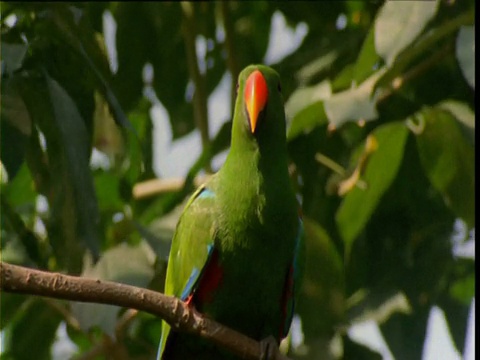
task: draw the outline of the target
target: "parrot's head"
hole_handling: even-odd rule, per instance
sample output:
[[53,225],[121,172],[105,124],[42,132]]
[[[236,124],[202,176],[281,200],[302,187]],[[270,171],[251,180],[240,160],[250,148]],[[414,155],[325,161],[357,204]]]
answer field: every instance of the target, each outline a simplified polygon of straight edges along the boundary
[[281,92],[280,79],[278,73],[270,67],[262,65],[250,65],[240,73],[237,88],[237,96],[236,111],[240,111],[243,116],[239,117],[244,119],[242,124],[250,135],[258,139],[273,136],[279,132],[285,134],[285,119],[283,99]]

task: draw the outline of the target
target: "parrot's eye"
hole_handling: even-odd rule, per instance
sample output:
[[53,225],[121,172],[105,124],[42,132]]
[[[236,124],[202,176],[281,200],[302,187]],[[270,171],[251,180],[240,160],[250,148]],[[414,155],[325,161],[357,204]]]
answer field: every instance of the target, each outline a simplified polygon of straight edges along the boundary
[[277,85],[277,88],[280,93],[282,91],[280,81]]

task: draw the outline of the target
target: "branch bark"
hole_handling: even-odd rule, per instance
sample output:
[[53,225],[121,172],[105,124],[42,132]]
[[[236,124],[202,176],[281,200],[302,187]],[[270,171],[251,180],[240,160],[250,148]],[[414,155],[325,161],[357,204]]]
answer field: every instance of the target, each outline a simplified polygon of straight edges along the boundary
[[[158,195],[163,193],[170,192],[179,191],[184,187],[185,183],[185,178],[175,177],[176,178],[157,179],[159,178],[144,181],[138,183],[134,185],[132,193],[135,199],[141,199]],[[211,177],[208,175],[204,175],[200,176],[196,176],[193,182],[195,187],[199,186],[208,180]]]
[[[146,289],[128,285],[96,279],[72,276],[56,273],[47,272],[10,264],[0,261],[0,289],[7,292],[18,293],[75,301],[115,305],[147,312],[163,319],[178,331],[194,334],[202,337],[220,346],[228,349],[243,359],[260,359],[262,355],[261,343],[203,316],[194,309],[177,298]],[[272,360],[287,360],[289,359],[277,351]]]

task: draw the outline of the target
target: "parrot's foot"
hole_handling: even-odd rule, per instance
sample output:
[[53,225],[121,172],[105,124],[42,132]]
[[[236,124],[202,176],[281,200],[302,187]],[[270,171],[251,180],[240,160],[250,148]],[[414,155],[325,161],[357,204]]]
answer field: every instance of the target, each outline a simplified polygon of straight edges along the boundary
[[261,353],[260,360],[273,360],[277,359],[277,355],[279,351],[278,343],[277,342],[274,337],[270,335],[266,338],[260,341],[261,351]]

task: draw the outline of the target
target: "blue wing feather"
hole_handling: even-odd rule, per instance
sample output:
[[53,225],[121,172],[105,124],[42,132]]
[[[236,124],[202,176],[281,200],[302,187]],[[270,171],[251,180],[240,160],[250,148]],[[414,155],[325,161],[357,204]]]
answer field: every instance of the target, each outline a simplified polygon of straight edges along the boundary
[[208,250],[208,255],[207,260],[205,264],[201,270],[200,270],[196,267],[193,268],[190,276],[181,294],[180,299],[183,301],[185,301],[189,295],[193,293],[194,290],[196,285],[207,265],[211,257],[214,248],[212,244],[208,244],[207,246]]

